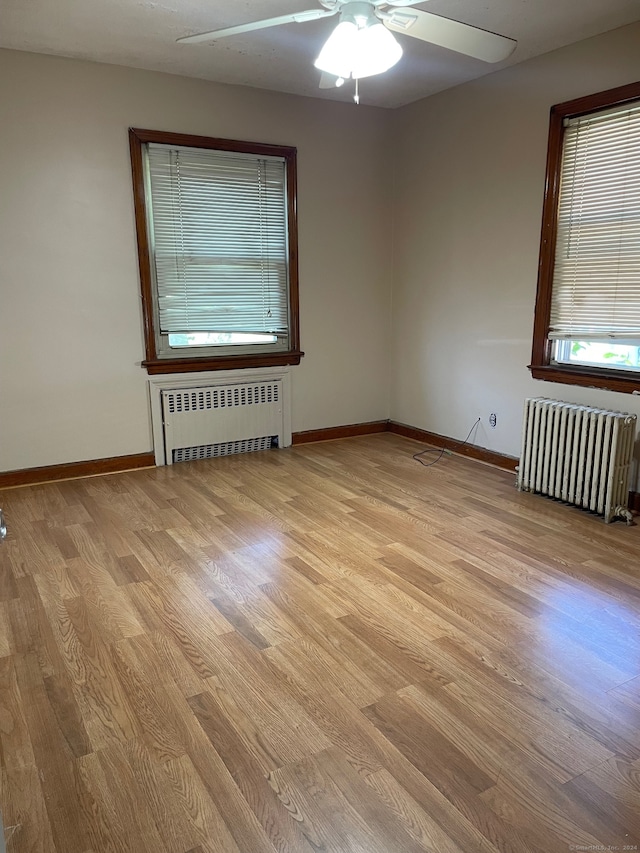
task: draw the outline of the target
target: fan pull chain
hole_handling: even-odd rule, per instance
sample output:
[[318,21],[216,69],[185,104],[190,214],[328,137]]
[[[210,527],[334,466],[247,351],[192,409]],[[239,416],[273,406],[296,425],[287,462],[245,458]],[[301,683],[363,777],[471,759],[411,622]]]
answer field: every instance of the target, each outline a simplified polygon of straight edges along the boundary
[[359,80],[357,77],[355,80],[355,90],[354,99],[355,103],[359,105],[360,101],[359,90]]

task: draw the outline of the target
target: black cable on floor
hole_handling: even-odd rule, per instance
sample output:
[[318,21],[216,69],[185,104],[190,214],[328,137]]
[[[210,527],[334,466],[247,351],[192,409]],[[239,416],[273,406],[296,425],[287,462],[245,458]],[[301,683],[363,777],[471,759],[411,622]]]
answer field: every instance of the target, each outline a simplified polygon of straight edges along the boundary
[[[444,447],[439,451],[436,449],[430,449],[414,454],[412,458],[420,462],[425,467],[431,467],[441,460],[441,459],[445,453],[450,455],[457,449],[467,444],[473,431],[481,421],[481,418],[478,418],[471,427],[466,437],[463,441],[456,444],[451,448]],[[430,453],[439,453],[437,458],[431,462],[427,463],[423,461],[421,457]]]

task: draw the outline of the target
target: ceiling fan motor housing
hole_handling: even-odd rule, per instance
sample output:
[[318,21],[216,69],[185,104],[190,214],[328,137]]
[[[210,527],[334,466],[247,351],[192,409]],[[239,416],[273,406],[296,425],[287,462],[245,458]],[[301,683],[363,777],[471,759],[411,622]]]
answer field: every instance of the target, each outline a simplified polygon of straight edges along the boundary
[[372,20],[376,22],[378,20],[374,13],[374,6],[372,2],[366,2],[366,0],[353,0],[344,4],[341,8],[341,21],[347,21],[355,23],[360,29],[371,24]]

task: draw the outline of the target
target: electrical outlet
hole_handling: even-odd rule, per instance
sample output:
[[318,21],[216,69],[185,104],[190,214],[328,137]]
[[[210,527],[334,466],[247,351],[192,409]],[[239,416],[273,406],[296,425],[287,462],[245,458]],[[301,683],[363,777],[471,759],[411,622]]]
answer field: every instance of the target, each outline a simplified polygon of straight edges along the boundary
[[495,413],[491,413],[489,417],[489,423],[491,427],[495,429],[497,425],[497,414]]

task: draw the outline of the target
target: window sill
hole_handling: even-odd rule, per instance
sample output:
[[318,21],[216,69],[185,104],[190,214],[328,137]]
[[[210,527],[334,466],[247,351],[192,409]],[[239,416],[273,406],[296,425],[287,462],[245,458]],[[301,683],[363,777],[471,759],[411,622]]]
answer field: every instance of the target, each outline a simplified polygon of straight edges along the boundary
[[222,370],[279,366],[299,364],[304,353],[300,351],[289,351],[275,354],[250,354],[238,356],[225,356],[210,358],[181,358],[146,360],[141,363],[150,375]]
[[529,368],[534,379],[571,385],[596,388],[624,393],[640,393],[640,374],[636,375],[621,371],[614,371],[603,369],[594,369],[552,364],[554,365],[530,365]]

